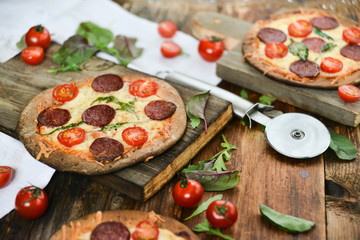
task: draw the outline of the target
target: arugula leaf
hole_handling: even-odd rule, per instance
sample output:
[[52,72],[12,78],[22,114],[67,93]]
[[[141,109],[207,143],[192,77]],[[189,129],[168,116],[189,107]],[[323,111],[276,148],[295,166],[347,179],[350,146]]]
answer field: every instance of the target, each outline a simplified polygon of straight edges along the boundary
[[81,35],[85,37],[88,41],[90,43],[94,45],[98,48],[100,49],[102,48],[106,48],[109,43],[113,41],[114,37],[112,32],[109,30],[101,27],[91,22],[82,22],[78,28],[76,32],[77,35]]
[[308,49],[305,44],[300,42],[296,42],[292,39],[291,38],[291,42],[289,46],[288,47],[289,51],[294,55],[299,57],[302,61],[307,61],[308,55]]
[[131,123],[132,122],[121,122],[119,123],[115,123],[107,125],[101,128],[101,131],[108,131],[119,128],[120,127],[123,125]]
[[242,89],[240,93],[240,96],[245,99],[248,100],[249,99],[248,94],[245,89]]
[[332,51],[330,50],[334,49],[337,45],[333,43],[327,43],[327,45],[326,43],[322,49],[321,49],[320,53],[325,52]]
[[186,221],[198,215],[207,210],[208,207],[213,201],[222,199],[223,195],[221,194],[219,194],[209,198],[208,200],[204,202],[199,205],[198,206],[196,210],[188,217],[183,220]]
[[357,157],[357,151],[355,147],[350,140],[343,136],[338,134],[334,131],[331,129],[329,129],[331,137],[330,148],[335,151],[335,152],[340,159],[347,160],[351,160]]
[[96,102],[97,102],[101,103],[99,102],[106,101],[107,103],[111,102],[115,102],[114,103],[119,105],[121,107],[116,109],[117,110],[125,111],[133,114],[138,118],[135,111],[135,101],[131,101],[127,103],[121,102],[115,97],[111,95],[112,96],[100,97],[99,97],[93,101],[92,101],[90,105],[92,105]]
[[318,36],[323,37],[330,40],[335,40],[330,36],[328,35],[323,32],[318,28],[317,27],[313,27],[313,32],[318,35]]
[[21,50],[23,50],[26,46],[25,39],[25,35],[26,34],[22,35],[21,40],[20,38],[19,42],[16,43],[16,46]]
[[219,152],[212,157],[211,160],[216,159],[216,160],[212,168],[212,170],[215,170],[219,172],[223,170],[227,170],[225,164],[224,160],[229,160],[230,158],[230,151],[234,149],[237,149],[237,147],[228,143],[224,135],[222,135],[223,141],[225,142],[221,143],[221,145],[224,149]]
[[61,128],[57,128],[50,132],[45,134],[39,134],[44,136],[46,135],[49,135],[57,131],[65,130],[70,129],[74,127],[76,127],[84,123],[84,121],[81,121],[77,123],[72,123],[68,125],[60,127]]
[[[206,106],[210,93],[210,91],[206,91],[195,95],[190,98],[188,103],[186,106],[186,112],[191,121],[191,124],[193,128],[198,126],[199,121],[202,119],[204,120],[205,132],[206,134],[207,132],[207,124],[205,116],[205,110]],[[193,120],[196,119],[198,120]]]
[[136,38],[132,38],[121,35],[117,35],[114,40],[114,44],[113,48],[116,49],[119,54],[119,56],[126,61],[130,62],[130,61],[139,57],[140,57],[143,51],[143,48],[139,48],[135,46],[135,44],[137,40]]
[[271,96],[263,95],[261,97],[260,95],[259,102],[266,105],[270,105],[277,99]]
[[220,237],[227,240],[234,240],[233,238],[228,235],[222,234],[219,228],[212,228],[207,220],[208,219],[203,219],[205,220],[201,223],[195,226],[192,230],[196,232],[204,232],[209,235],[212,235]]
[[53,72],[55,75],[60,72],[75,71],[82,71],[82,69],[75,63],[71,63],[68,65],[62,65],[60,68],[56,69],[48,69],[47,72]]

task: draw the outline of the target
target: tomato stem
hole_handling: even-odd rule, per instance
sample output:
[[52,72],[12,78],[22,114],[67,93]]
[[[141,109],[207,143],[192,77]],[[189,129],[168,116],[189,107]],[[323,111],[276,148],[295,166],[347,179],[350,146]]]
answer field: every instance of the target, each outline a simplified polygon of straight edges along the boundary
[[186,178],[182,178],[180,183],[180,187],[182,188],[186,188],[188,183],[188,180]]
[[225,201],[222,206],[218,207],[220,206],[216,206],[214,207],[216,212],[222,216],[226,221],[230,222],[230,220],[226,217],[226,213],[228,209],[228,208],[225,207],[225,204],[226,206],[228,200],[225,200]]
[[212,43],[223,41],[223,39],[216,36],[211,36],[211,42],[214,42]]
[[29,191],[33,193],[33,194],[34,195],[23,203],[29,202],[36,198],[40,196],[41,192],[41,189],[35,186],[33,186],[33,188],[26,189],[24,192],[28,192]]
[[35,27],[35,31],[39,33],[42,33],[43,29],[42,25],[38,25]]

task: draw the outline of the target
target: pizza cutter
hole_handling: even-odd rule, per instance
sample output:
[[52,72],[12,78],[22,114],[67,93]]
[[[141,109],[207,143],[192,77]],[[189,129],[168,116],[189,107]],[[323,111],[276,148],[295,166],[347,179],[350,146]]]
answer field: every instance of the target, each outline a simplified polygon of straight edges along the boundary
[[251,126],[252,120],[265,126],[265,136],[270,146],[280,153],[288,157],[302,159],[315,157],[323,153],[330,146],[330,133],[323,123],[311,116],[300,113],[286,113],[271,119],[260,111],[273,109],[273,106],[269,106],[258,103],[253,103],[241,97],[223,89],[206,83],[177,72],[159,72],[156,76],[162,77],[171,82],[195,89],[201,91],[205,91],[209,90],[212,95],[232,102],[234,114],[242,118],[248,117]]

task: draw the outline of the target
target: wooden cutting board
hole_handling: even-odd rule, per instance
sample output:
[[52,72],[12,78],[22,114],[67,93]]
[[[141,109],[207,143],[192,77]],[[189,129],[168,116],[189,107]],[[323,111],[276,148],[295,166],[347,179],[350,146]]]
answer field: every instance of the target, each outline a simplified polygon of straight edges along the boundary
[[[188,121],[187,128],[183,137],[172,148],[160,155],[145,163],[141,163],[111,174],[101,175],[92,177],[93,179],[118,191],[138,200],[146,200],[154,194],[194,157],[228,122],[232,117],[232,104],[226,101],[212,96],[210,96],[205,112],[208,123],[208,133],[205,135],[203,124],[194,130]],[[138,72],[108,61],[94,57],[86,62],[81,66],[84,70],[80,72],[66,72],[55,75],[45,70],[56,67],[50,58],[60,45],[54,43],[46,50],[46,56],[44,61],[39,65],[33,66],[26,65],[21,59],[19,55],[0,65],[0,131],[17,138],[16,127],[21,111],[32,98],[44,90],[62,84],[90,77],[96,76],[103,73],[113,73],[121,75],[126,74],[133,74]],[[186,104],[191,96],[197,93],[195,90],[172,84],[179,92],[185,104]]]
[[196,37],[201,38],[213,35],[224,38],[225,47],[229,50],[217,63],[217,67],[216,72],[218,76],[225,80],[259,93],[272,96],[281,101],[327,118],[346,125],[356,127],[360,122],[360,101],[352,103],[347,103],[340,99],[338,95],[337,89],[319,89],[295,86],[274,80],[264,75],[259,71],[247,63],[243,61],[242,46],[242,42],[248,30],[252,25],[251,23],[214,12],[197,12],[193,18],[193,33]]

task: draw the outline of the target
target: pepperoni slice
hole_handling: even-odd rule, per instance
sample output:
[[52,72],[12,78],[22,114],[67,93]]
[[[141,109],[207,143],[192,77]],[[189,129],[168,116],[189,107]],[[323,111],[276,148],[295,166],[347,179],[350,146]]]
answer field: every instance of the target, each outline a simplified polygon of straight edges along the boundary
[[107,93],[112,91],[116,91],[122,88],[123,86],[123,81],[121,77],[117,75],[113,74],[105,74],[95,78],[92,83],[92,87],[95,91],[105,93]]
[[124,151],[124,147],[123,146],[120,142],[114,139],[105,137],[101,137],[103,138],[98,138],[91,144],[89,149],[90,151],[93,155],[96,160],[100,162],[105,162],[113,160],[118,157],[122,155]]
[[313,26],[318,28],[322,30],[328,30],[337,28],[339,25],[338,21],[333,17],[325,16],[321,16],[323,17],[316,17],[311,19],[310,22]]
[[130,128],[126,128],[122,133],[122,137],[124,141],[128,144],[132,146],[137,146],[142,145],[146,142],[148,138],[148,134],[146,130],[140,127],[128,127]]
[[332,73],[336,73],[342,70],[343,66],[343,64],[341,60],[330,57],[327,57],[323,59],[320,65],[320,67],[323,72]]
[[84,111],[82,115],[82,120],[86,123],[93,126],[102,127],[109,124],[113,119],[115,117],[116,111],[111,107],[107,105],[102,104],[100,105],[96,105],[89,108]]
[[302,43],[304,43],[308,49],[314,52],[319,53],[326,44],[326,43],[323,39],[315,37],[311,37],[313,38],[306,38],[302,40]]
[[47,127],[57,127],[61,126],[65,124],[70,120],[71,116],[70,112],[68,110],[59,108],[46,108],[39,114],[37,119],[38,123]]
[[288,31],[290,36],[300,38],[308,36],[312,31],[312,27],[311,23],[305,20],[301,19],[295,22],[291,23],[288,27]]
[[343,40],[348,43],[357,44],[359,44],[360,42],[360,29],[355,27],[351,27],[349,28],[344,30],[343,33]]
[[270,43],[285,42],[286,40],[286,34],[280,30],[272,28],[263,28],[257,33],[257,37],[263,42],[266,43]]
[[100,224],[92,231],[90,238],[90,240],[129,240],[130,238],[130,232],[128,228],[123,224],[120,222],[104,222]]
[[286,56],[288,52],[288,47],[283,43],[267,43],[265,47],[265,52],[266,56],[272,59],[275,58],[282,58]]
[[290,66],[290,71],[294,73],[298,76],[302,78],[311,78],[315,77],[320,73],[320,69],[318,65],[314,62],[310,61],[305,61],[300,60],[293,62]]
[[172,116],[176,110],[176,106],[174,103],[165,101],[163,100],[156,100],[148,103],[145,108],[145,113],[150,119],[157,120],[163,120]]
[[150,96],[156,94],[158,88],[158,84],[156,82],[152,81],[147,81],[140,79],[131,83],[129,87],[129,92],[131,95],[143,98],[149,97]]
[[360,61],[360,46],[358,45],[353,44],[349,44],[340,49],[340,53],[345,57],[352,59],[356,61]]

